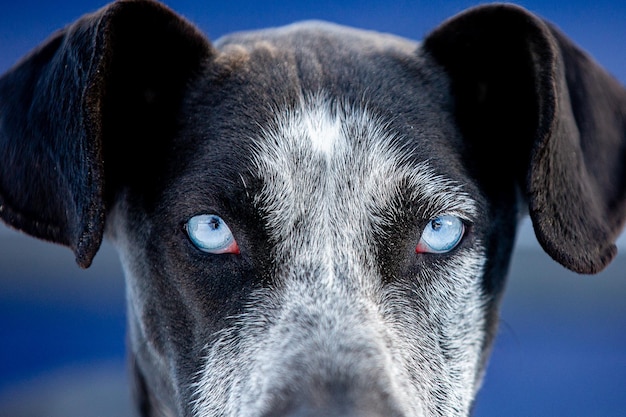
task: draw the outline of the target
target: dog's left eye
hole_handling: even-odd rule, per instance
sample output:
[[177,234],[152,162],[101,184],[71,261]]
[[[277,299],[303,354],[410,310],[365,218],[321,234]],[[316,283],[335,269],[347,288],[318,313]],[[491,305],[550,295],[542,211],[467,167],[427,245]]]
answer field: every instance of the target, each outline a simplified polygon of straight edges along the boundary
[[186,224],[186,231],[191,241],[196,247],[202,251],[213,254],[240,254],[239,248],[230,229],[222,219],[216,215],[200,215],[190,218]]
[[458,217],[450,215],[441,215],[430,220],[422,233],[420,240],[416,248],[416,253],[445,253],[450,251],[458,245],[462,238],[465,232],[465,227],[462,221]]

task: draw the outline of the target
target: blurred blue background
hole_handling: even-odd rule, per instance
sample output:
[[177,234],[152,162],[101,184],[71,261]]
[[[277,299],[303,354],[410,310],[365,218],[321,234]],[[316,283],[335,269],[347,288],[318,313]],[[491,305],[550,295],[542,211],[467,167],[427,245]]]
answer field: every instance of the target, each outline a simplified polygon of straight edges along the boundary
[[[79,270],[69,250],[32,239],[0,226],[0,417],[115,416],[130,415],[125,368],[125,329],[123,277],[115,252],[106,242],[89,271]],[[568,272],[548,258],[539,248],[527,221],[522,227],[502,311],[502,324],[476,408],[475,416],[513,416],[626,417],[626,255],[621,254],[607,270],[597,276],[581,276]],[[468,1],[386,1],[368,0],[333,2],[322,0],[307,2],[233,0],[218,2],[172,0],[165,3],[195,23],[213,39],[231,31],[286,24],[296,20],[315,18],[420,39],[447,17],[479,3]],[[626,1],[539,1],[517,2],[556,24],[622,82],[626,83]],[[103,6],[106,2],[90,0],[55,2],[25,0],[10,2],[0,2],[0,72],[6,71],[15,61],[57,29],[83,14]],[[621,252],[626,254],[626,237],[619,240]]]

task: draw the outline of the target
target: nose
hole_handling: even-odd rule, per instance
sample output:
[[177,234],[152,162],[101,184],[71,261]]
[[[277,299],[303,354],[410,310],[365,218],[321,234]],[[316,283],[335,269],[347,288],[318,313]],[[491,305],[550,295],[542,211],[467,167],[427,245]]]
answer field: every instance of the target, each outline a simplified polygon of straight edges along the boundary
[[354,386],[349,387],[343,384],[325,384],[327,385],[309,388],[306,393],[293,395],[291,399],[285,399],[283,395],[276,398],[281,398],[281,403],[275,403],[271,410],[263,415],[265,417],[405,417],[404,413],[399,410],[399,406],[390,396],[385,394],[381,387],[376,388],[360,389]]

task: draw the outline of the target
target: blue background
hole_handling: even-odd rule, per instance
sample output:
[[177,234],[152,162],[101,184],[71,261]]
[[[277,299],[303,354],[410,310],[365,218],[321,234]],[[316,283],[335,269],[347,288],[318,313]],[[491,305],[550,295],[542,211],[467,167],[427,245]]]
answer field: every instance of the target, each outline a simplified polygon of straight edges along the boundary
[[[0,417],[50,416],[121,416],[129,405],[124,365],[125,347],[124,289],[120,267],[113,249],[106,243],[89,271],[78,269],[69,250],[28,238],[0,226]],[[626,255],[621,255],[604,273],[589,277],[570,273],[549,259],[538,247],[527,221],[522,227],[502,311],[502,324],[477,406],[475,416],[626,416]],[[388,2],[369,0],[336,2],[238,1],[211,2],[174,0],[165,3],[192,21],[213,39],[231,31],[281,25],[297,20],[314,18],[421,39],[447,17],[479,3],[467,1],[402,1]],[[626,81],[626,1],[526,1],[517,3],[554,22],[622,82]],[[0,73],[51,33],[83,14],[101,7],[106,2],[86,0],[60,3],[26,0],[0,3]],[[620,239],[620,250],[626,254],[626,238]]]

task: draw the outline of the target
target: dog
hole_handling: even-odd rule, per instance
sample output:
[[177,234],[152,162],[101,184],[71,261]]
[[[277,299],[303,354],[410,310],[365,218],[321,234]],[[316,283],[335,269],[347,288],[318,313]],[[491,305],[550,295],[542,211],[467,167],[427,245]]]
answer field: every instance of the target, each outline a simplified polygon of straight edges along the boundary
[[82,18],[53,35],[0,78],[0,216],[5,223],[32,236],[70,247],[81,267],[88,268],[105,236],[117,248],[127,280],[129,360],[137,411],[140,416],[292,416],[445,417],[470,415],[498,324],[498,314],[517,226],[528,215],[540,245],[555,261],[576,272],[590,274],[602,270],[616,254],[615,243],[626,219],[626,90],[553,25],[515,5],[482,5],[450,18],[419,42],[320,22],[304,22],[280,28],[233,34],[213,42],[167,7],[151,0],[120,0]]

